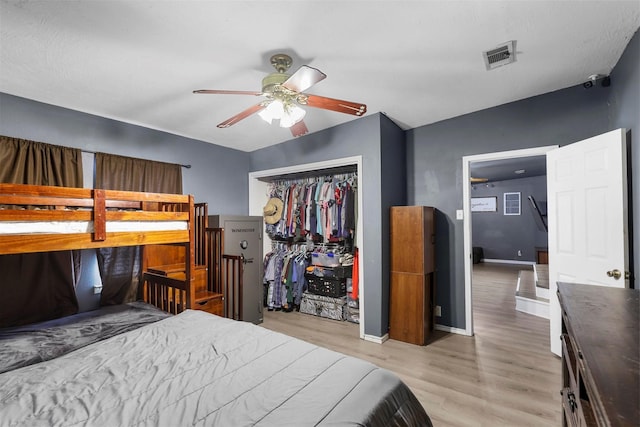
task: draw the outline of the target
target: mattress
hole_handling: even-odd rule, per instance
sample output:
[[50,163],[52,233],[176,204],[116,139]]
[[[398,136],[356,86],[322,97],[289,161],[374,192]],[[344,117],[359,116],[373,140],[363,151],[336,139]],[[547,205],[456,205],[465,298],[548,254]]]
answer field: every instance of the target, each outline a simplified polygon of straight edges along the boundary
[[[92,233],[94,230],[93,221],[3,221],[0,224],[0,235],[25,234],[67,234]],[[106,232],[141,232],[164,231],[180,231],[189,229],[187,221],[106,221]]]
[[397,376],[368,362],[347,356],[252,324],[223,318],[201,311],[188,310],[182,313],[83,347],[53,359],[0,374],[0,410],[3,425],[183,426],[431,426],[429,418],[415,396]]

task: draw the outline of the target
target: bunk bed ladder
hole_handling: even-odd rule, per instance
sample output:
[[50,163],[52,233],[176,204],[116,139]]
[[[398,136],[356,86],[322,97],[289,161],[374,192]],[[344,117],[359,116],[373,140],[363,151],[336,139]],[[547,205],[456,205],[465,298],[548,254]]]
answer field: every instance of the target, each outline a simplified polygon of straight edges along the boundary
[[208,226],[208,205],[205,201],[204,203],[194,203],[194,219],[195,235],[196,237],[194,242],[195,260],[195,265],[199,265],[203,266],[207,265],[207,243],[206,230]]

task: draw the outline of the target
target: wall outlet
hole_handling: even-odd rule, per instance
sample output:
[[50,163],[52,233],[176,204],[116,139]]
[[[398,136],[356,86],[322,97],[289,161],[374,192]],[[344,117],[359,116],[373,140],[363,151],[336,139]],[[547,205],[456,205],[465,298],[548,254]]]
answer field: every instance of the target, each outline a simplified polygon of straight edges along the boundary
[[435,316],[437,317],[441,317],[441,306],[437,305],[435,307]]
[[520,257],[522,256],[522,251],[520,250],[517,251],[517,256]]

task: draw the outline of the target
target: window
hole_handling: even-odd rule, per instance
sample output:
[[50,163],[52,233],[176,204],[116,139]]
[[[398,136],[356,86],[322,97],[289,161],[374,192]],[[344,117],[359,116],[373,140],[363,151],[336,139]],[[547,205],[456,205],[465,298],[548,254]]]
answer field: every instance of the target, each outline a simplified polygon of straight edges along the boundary
[[504,193],[504,215],[521,215],[521,203],[520,192],[510,192],[508,193]]

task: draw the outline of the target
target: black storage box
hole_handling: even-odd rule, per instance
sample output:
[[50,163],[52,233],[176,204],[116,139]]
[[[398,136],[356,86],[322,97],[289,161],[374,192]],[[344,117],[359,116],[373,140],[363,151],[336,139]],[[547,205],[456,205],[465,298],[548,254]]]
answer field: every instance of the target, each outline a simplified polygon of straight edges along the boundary
[[474,247],[472,248],[473,260],[473,264],[477,264],[481,262],[484,257],[483,251],[483,247]]
[[343,297],[347,295],[346,279],[331,277],[319,277],[305,273],[305,277],[307,280],[307,292],[317,295],[333,297]]

